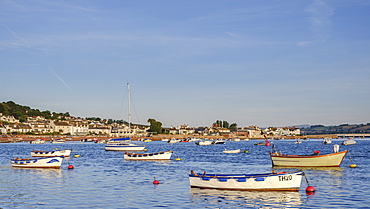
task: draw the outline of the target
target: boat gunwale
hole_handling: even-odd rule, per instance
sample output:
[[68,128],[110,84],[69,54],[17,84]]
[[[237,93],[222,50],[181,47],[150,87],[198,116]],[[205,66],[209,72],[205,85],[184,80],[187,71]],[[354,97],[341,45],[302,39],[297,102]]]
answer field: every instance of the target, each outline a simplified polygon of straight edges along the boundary
[[[150,154],[155,155],[161,155],[169,153],[173,153],[173,151],[165,151],[150,153],[131,153],[126,151],[124,154],[124,155],[136,155],[145,156],[149,156]],[[129,156],[131,157],[133,156]]]
[[224,190],[242,191],[257,191],[255,192],[262,191],[285,191],[298,192],[299,190],[299,188],[271,188],[255,189],[251,189],[233,188],[215,188],[211,187],[193,186],[189,186],[192,188],[207,189]]

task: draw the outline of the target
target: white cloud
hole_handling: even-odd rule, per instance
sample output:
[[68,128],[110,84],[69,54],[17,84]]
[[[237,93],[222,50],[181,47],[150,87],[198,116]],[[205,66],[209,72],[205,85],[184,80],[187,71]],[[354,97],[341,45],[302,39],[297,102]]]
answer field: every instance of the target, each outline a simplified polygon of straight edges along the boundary
[[307,7],[306,11],[310,13],[312,17],[308,18],[311,25],[311,30],[316,33],[317,38],[321,40],[321,41],[325,41],[328,37],[331,30],[331,17],[334,13],[334,9],[332,8],[327,4],[321,0],[315,0],[314,2]]

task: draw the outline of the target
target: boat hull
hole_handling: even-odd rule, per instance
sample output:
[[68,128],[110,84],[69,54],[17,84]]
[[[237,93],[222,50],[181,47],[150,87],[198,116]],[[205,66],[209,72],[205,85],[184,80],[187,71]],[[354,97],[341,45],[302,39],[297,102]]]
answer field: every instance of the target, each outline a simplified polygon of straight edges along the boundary
[[347,140],[342,143],[342,145],[346,145],[344,146],[351,145],[355,145],[356,143],[356,141],[351,139],[349,140]]
[[34,159],[21,159],[15,158],[11,160],[11,163],[12,167],[25,168],[60,168],[64,158],[63,156],[59,156],[55,157],[42,158]]
[[270,153],[270,157],[272,161],[273,166],[286,167],[339,167],[341,164],[347,152],[347,150],[341,152],[323,155],[284,155],[280,154]]
[[133,144],[129,143],[131,144],[118,144],[116,145],[112,144],[108,144],[105,146],[105,150],[108,151],[143,151],[145,149],[145,145],[137,145]]
[[171,157],[173,152],[171,151],[165,151],[165,152],[147,153],[124,153],[124,159],[127,160],[170,160]]
[[235,174],[231,175],[223,174],[190,174],[189,177],[190,186],[193,188],[214,189],[225,190],[235,190],[258,191],[297,191],[300,189],[303,172],[301,171],[287,173],[283,172],[274,174],[275,173],[261,174]]
[[72,150],[68,149],[67,150],[51,151],[31,151],[31,157],[51,157],[60,156],[69,157]]
[[242,150],[238,149],[236,150],[224,150],[223,153],[238,153]]

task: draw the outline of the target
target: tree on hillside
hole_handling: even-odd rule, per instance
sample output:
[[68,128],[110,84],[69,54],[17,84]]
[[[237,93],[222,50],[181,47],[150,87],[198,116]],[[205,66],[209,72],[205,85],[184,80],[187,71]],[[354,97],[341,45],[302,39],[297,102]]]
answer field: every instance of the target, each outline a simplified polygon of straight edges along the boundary
[[158,121],[157,121],[154,119],[148,119],[148,121],[150,124],[150,132],[154,132],[158,134],[161,134],[162,132],[162,123]]
[[229,128],[229,123],[227,121],[223,121],[222,123],[222,127],[225,128]]
[[237,130],[237,124],[236,123],[232,123],[229,127],[230,130]]
[[224,121],[218,120],[214,123],[213,124],[214,126],[222,128],[232,129],[236,129],[237,125],[238,124],[234,123],[230,125],[228,121]]

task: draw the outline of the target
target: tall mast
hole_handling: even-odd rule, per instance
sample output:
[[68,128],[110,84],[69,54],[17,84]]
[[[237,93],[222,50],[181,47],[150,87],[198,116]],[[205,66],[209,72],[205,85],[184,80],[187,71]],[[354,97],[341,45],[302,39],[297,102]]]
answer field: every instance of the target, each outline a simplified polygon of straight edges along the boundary
[[129,83],[127,83],[128,93],[128,119],[129,131],[130,129],[131,120],[130,105],[130,90]]

